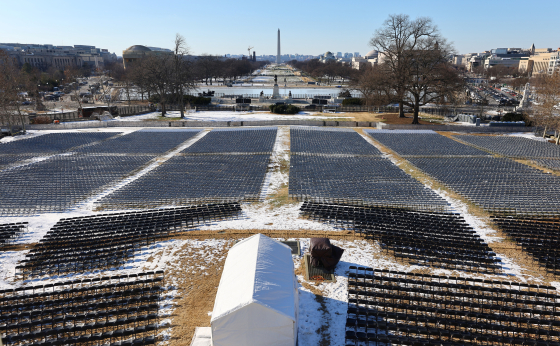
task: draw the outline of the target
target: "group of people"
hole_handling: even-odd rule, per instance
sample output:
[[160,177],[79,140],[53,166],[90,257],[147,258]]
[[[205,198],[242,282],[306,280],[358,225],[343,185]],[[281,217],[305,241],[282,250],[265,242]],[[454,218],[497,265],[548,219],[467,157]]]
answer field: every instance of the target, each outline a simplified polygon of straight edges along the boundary
[[[260,98],[264,98],[264,91],[261,91],[259,96]],[[292,94],[290,90],[288,96],[290,98],[292,98]],[[267,96],[266,99],[268,99],[271,97]]]

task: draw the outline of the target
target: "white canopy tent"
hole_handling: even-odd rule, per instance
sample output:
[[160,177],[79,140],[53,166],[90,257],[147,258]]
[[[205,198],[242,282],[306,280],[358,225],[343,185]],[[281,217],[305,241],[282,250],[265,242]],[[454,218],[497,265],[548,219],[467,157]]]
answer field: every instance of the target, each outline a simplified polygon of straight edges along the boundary
[[211,320],[212,342],[213,346],[243,346],[252,345],[296,346],[297,338],[298,293],[290,247],[261,234],[257,234],[236,244],[230,249],[227,257],[217,293]]

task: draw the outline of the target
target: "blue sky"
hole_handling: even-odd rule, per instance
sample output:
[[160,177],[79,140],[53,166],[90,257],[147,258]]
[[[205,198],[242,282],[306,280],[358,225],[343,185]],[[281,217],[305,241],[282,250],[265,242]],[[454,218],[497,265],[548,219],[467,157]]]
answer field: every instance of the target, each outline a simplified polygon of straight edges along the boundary
[[319,55],[328,50],[336,52],[358,52],[363,55],[371,49],[368,43],[374,32],[390,14],[407,14],[414,18],[418,16],[430,16],[439,28],[443,36],[453,43],[458,53],[478,52],[500,47],[515,47],[528,48],[533,43],[539,48],[560,48],[558,17],[560,10],[560,0],[456,1],[425,0],[307,1],[282,0],[274,1],[189,0],[177,1],[165,0],[61,1],[51,2],[32,0],[0,0],[0,42],[12,42],[62,45],[87,44],[107,49],[120,55],[125,48],[137,44],[171,48],[176,32],[184,36],[193,54],[246,54],[248,46],[253,46],[258,55],[276,53],[276,32],[280,27],[282,38],[282,53]]

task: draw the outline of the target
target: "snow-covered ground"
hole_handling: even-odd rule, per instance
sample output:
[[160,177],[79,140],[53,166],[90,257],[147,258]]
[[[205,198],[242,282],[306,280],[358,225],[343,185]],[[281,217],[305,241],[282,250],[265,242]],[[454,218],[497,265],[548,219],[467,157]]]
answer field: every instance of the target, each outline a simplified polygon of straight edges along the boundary
[[[26,130],[26,134],[11,137],[11,136],[4,137],[0,139],[0,143],[6,143],[14,141],[22,140],[31,138],[51,133],[60,133],[81,132],[79,133],[88,132],[113,132],[116,134],[121,132],[124,134],[136,131],[141,128],[135,127],[127,128],[123,127],[121,128],[88,128],[84,129],[62,130]],[[94,143],[90,143],[91,146]]]
[[544,138],[541,136],[535,136],[534,133],[521,132],[519,133],[508,133],[507,136],[520,137],[529,139],[537,141],[547,142],[550,139]]
[[[188,111],[185,115],[185,121],[255,121],[278,120],[327,120],[335,118],[352,118],[350,117],[345,117],[329,115],[327,113],[309,112],[303,112],[293,115],[286,115],[272,114],[269,112],[256,112],[250,111],[246,112],[224,111]],[[116,117],[111,121],[135,121],[157,119],[161,119],[161,112],[154,112],[145,114],[132,116],[120,117]],[[180,111],[171,111],[166,113],[166,117],[173,118],[180,117]]]
[[[347,297],[347,276],[351,265],[397,270],[407,272],[426,267],[408,266],[399,263],[391,256],[384,254],[376,243],[362,240],[332,240],[333,244],[343,248],[345,252],[335,271],[336,283],[306,284],[302,275],[298,276],[299,283],[299,346],[318,345],[322,338],[330,340],[330,346],[344,346],[344,337]],[[289,164],[289,127],[280,126],[263,188],[262,202],[242,204],[243,216],[237,220],[217,222],[197,227],[199,231],[240,230],[293,230],[335,232],[341,231],[334,226],[301,218],[299,210],[301,203],[275,204],[274,196],[287,186],[289,176],[286,168]],[[209,264],[214,258],[214,254],[225,246],[225,240],[213,239],[194,240],[174,239],[155,243],[136,252],[134,257],[117,270],[111,271],[111,275],[149,270],[172,270],[182,257],[181,249],[186,246],[203,251]],[[135,174],[106,188],[66,213],[46,214],[29,217],[0,217],[0,224],[24,221],[29,222],[29,231],[19,240],[20,244],[37,243],[51,227],[62,218],[92,215],[97,200],[105,195],[130,183],[206,135],[207,130],[150,163]],[[449,203],[456,213],[460,213],[481,238],[491,245],[502,240],[485,220],[469,213],[468,206],[448,195],[445,191],[434,190]],[[0,289],[19,287],[30,283],[15,279],[15,267],[27,254],[29,250],[0,252]],[[165,344],[171,334],[171,315],[175,308],[179,277],[166,282],[168,289],[161,304],[160,334]],[[542,280],[528,272],[512,259],[500,255],[506,276],[524,281],[538,282]],[[244,116],[262,116],[255,113],[223,112],[198,112],[209,118],[195,120],[224,120],[235,116],[231,120],[238,120]],[[81,273],[33,280],[33,283],[43,284],[102,275],[102,273]],[[4,138],[2,142],[18,140],[56,131],[30,131],[27,135],[11,138]],[[431,269],[432,274],[456,275],[459,273],[442,269]],[[102,130],[128,133],[141,128],[119,128]],[[309,238],[300,238],[303,254],[308,250]],[[297,269],[301,264],[301,256],[293,256],[294,264]],[[369,136],[362,135],[369,143],[377,145]],[[383,155],[396,163],[398,158],[389,155]],[[127,120],[147,116],[158,116],[153,114],[126,118]],[[489,275],[492,279],[503,279],[505,276]],[[530,134],[515,134],[539,140]],[[481,276],[477,274],[460,273],[464,276]],[[101,129],[63,131],[97,131]],[[324,297],[317,299],[317,291]],[[554,282],[554,286],[560,288],[560,283]],[[299,115],[309,117],[314,115]]]

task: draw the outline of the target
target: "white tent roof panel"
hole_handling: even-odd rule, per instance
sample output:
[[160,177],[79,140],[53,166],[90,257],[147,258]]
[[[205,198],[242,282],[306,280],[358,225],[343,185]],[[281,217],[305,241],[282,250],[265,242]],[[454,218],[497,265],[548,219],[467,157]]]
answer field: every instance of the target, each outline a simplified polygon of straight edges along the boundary
[[241,346],[256,345],[279,346],[291,346],[295,345],[294,338],[294,326],[295,322],[288,317],[273,313],[267,308],[257,303],[253,303],[235,311],[232,315],[228,315],[227,318],[222,318],[212,322],[212,340],[213,346]]
[[[240,242],[231,248],[226,259],[215,302],[211,321],[212,329],[213,345],[245,345],[263,342],[268,345],[294,345],[297,337],[297,282],[295,277],[291,249],[287,246],[261,234],[258,234]],[[278,340],[278,343],[271,344],[271,339]]]

